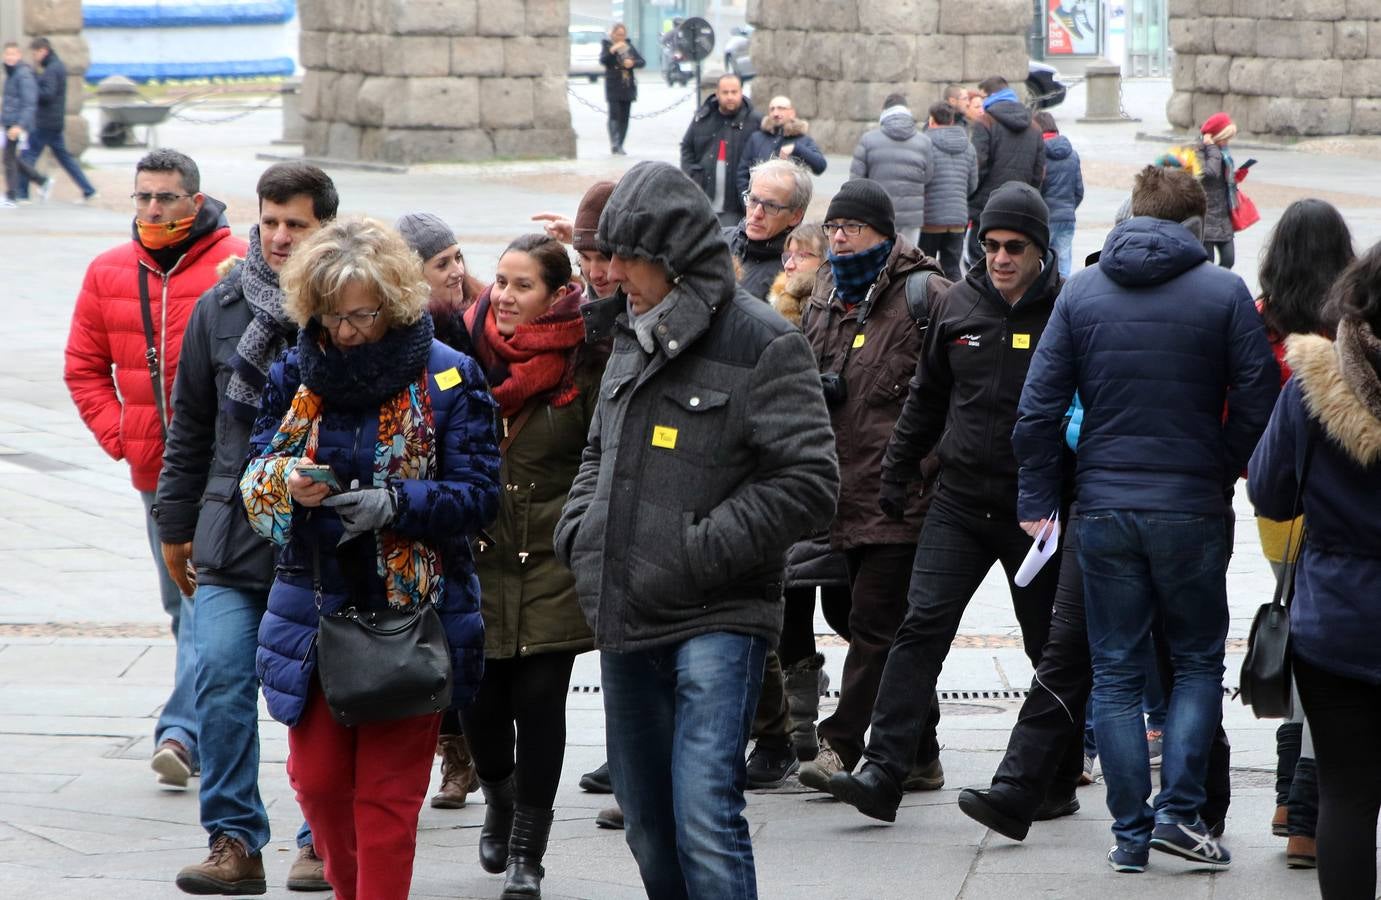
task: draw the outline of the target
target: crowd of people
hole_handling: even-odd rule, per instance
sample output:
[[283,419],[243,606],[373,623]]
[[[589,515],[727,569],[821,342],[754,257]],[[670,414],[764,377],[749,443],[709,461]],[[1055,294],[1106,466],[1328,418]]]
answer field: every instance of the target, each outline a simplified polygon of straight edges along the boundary
[[[150,151],[134,169],[132,237],[90,263],[73,316],[65,376],[80,413],[110,456],[130,462],[178,652],[173,691],[156,726],[152,767],[164,787],[196,786],[209,854],[175,875],[188,894],[264,894],[269,818],[259,794],[258,693],[289,733],[288,775],[303,817],[288,887],[376,900],[408,896],[421,806],[440,756],[439,808],[460,808],[477,788],[486,802],[476,853],[505,898],[538,898],[565,752],[565,702],[576,655],[599,650],[608,760],[580,783],[617,800],[598,823],[623,830],[650,898],[755,898],[758,885],[744,791],[798,780],[880,820],[895,821],[904,793],[944,787],[937,681],[967,605],[994,564],[1002,566],[1035,678],[990,788],[960,791],[961,811],[1018,842],[1035,822],[1075,814],[1090,768],[1085,729],[1090,722],[1113,822],[1108,864],[1117,872],[1144,872],[1154,849],[1208,868],[1227,868],[1228,740],[1221,726],[1233,486],[1245,473],[1269,559],[1296,572],[1294,661],[1300,707],[1281,729],[1276,832],[1288,835],[1291,864],[1315,865],[1325,898],[1373,897],[1380,780],[1368,754],[1381,737],[1381,610],[1370,587],[1381,572],[1369,531],[1381,486],[1381,244],[1356,257],[1342,215],[1323,200],[1300,200],[1281,217],[1264,256],[1259,299],[1230,271],[1232,243],[1209,227],[1235,185],[1226,115],[1205,122],[1201,168],[1166,159],[1139,172],[1124,216],[1080,271],[1067,258],[1083,186],[1077,156],[1047,114],[1032,115],[1000,77],[946,92],[920,122],[894,93],[820,220],[806,220],[824,158],[784,96],[760,118],[730,75],[694,116],[676,166],[642,161],[508,243],[488,284],[474,273],[443,216],[420,210],[390,222],[341,215],[332,178],[305,161],[272,164],[257,181],[258,221],[238,238],[191,157],[170,148]],[[848,646],[835,711],[817,723],[828,680],[813,628],[816,604]],[[604,51],[630,78],[642,57],[615,31]],[[1164,722],[1150,728],[1143,710],[1151,683],[1163,691]],[[1038,572],[1023,564],[1034,540],[1054,545]],[[1160,748],[1162,789],[1152,798],[1151,753]]]

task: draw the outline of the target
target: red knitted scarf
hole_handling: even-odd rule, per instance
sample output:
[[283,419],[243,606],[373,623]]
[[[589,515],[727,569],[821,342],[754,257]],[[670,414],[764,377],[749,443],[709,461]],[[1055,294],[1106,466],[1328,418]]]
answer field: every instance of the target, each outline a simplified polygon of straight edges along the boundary
[[[570,403],[579,395],[574,379],[575,350],[585,339],[584,323],[579,313],[579,290],[569,294],[528,324],[518,326],[512,336],[506,337],[499,333],[488,290],[466,314],[479,360],[491,378],[491,389],[504,417],[515,416],[532,397],[550,393],[552,406],[561,407]],[[483,316],[482,330],[473,327],[478,316]]]

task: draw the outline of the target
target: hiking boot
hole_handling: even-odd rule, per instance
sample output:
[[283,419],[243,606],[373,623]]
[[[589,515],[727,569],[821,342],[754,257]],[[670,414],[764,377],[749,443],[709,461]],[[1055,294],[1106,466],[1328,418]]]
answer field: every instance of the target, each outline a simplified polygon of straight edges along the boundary
[[554,811],[520,805],[516,807],[509,845],[509,851],[501,900],[538,900],[541,896],[541,882],[545,874],[542,862],[546,850]]
[[625,826],[624,814],[620,807],[614,806],[600,811],[594,819],[596,827],[614,830],[623,830]]
[[1146,737],[1148,748],[1149,765],[1155,767],[1161,764],[1163,753],[1163,731],[1157,730],[1146,730]]
[[848,771],[843,765],[839,756],[830,746],[827,740],[819,741],[819,751],[814,760],[800,765],[797,777],[802,784],[819,791],[829,792],[829,784],[834,775]]
[[819,752],[819,744],[816,729],[820,698],[828,691],[829,677],[823,670],[824,660],[823,654],[817,653],[812,656],[791,665],[784,672],[784,689],[788,706],[791,742],[797,759],[802,762],[813,760]]
[[176,877],[176,887],[187,893],[197,895],[257,895],[266,893],[265,873],[261,855],[257,853],[250,854],[241,842],[225,834],[220,834],[212,843],[208,857],[204,862],[183,868]]
[[151,762],[151,767],[157,775],[156,783],[161,786],[178,789],[185,789],[193,772],[190,756],[184,745],[177,740],[167,739],[159,743]]
[[1006,807],[1000,794],[991,789],[966,789],[959,791],[958,806],[963,813],[988,828],[1014,841],[1023,841],[1029,831],[1030,823]]
[[324,874],[324,861],[315,852],[314,845],[308,844],[300,847],[297,857],[289,869],[286,886],[291,891],[326,891],[332,889]]
[[1286,857],[1288,867],[1294,869],[1313,869],[1317,867],[1316,852],[1316,838],[1303,835],[1290,835],[1287,842]]
[[579,781],[580,788],[586,792],[598,794],[613,794],[612,783],[607,760],[596,769],[583,775]]
[[482,868],[493,875],[505,872],[509,855],[509,843],[514,821],[514,779],[511,775],[506,778],[492,783],[480,779],[480,786],[486,801],[486,812],[479,839],[479,856]]
[[1212,834],[1201,821],[1193,824],[1175,823],[1157,823],[1153,829],[1150,847],[1212,868],[1227,868],[1231,861],[1231,854]]
[[893,822],[903,794],[882,767],[872,763],[866,763],[857,775],[841,772],[830,778],[829,791],[836,799],[849,804],[865,815],[882,821]]
[[903,792],[920,791],[932,791],[939,790],[944,786],[945,780],[944,770],[938,757],[928,763],[914,763],[903,782],[902,786]]
[[1115,844],[1108,852],[1108,862],[1114,872],[1125,873],[1143,873],[1148,865],[1148,853],[1144,851],[1137,853]]
[[1080,804],[1077,798],[1072,793],[1065,797],[1047,798],[1035,811],[1032,816],[1033,821],[1047,821],[1075,814],[1080,810]]
[[796,773],[800,764],[792,747],[788,746],[774,747],[762,741],[757,741],[746,763],[747,789],[769,789],[781,787],[790,775]]
[[465,735],[443,735],[438,740],[436,754],[442,758],[441,768],[442,782],[441,789],[430,800],[431,807],[441,809],[459,809],[466,805],[468,794],[478,789],[478,779]]

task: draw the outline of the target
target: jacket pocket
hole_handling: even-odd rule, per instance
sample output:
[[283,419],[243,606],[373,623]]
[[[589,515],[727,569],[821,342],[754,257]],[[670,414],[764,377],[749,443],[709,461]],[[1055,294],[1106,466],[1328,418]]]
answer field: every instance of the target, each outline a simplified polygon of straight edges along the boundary
[[869,406],[881,406],[902,403],[909,389],[909,382],[915,363],[904,358],[891,358],[879,365],[877,373],[867,391],[866,401]]
[[229,545],[236,517],[246,517],[237,477],[232,475],[220,474],[211,476],[204,491],[193,539],[193,565],[199,568],[219,569],[224,567],[226,560],[224,555],[232,550]]
[[[650,439],[652,447],[670,452],[674,458],[693,459],[697,462],[697,474],[703,474],[700,464],[706,461],[726,462],[734,447],[729,416],[730,394],[724,391],[691,383],[671,385],[664,391],[660,414],[653,419]],[[693,485],[684,485],[681,490],[693,489]]]

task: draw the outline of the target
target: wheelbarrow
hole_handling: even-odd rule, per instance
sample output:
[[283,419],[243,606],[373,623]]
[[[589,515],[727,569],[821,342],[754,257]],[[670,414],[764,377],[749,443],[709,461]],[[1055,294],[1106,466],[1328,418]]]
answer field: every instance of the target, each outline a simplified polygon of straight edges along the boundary
[[132,128],[142,126],[145,130],[143,143],[152,149],[157,147],[157,126],[165,121],[172,112],[173,105],[149,101],[143,98],[134,82],[127,78],[116,75],[102,80],[96,89],[101,113],[100,140],[105,147],[117,147],[129,144],[133,135]]

